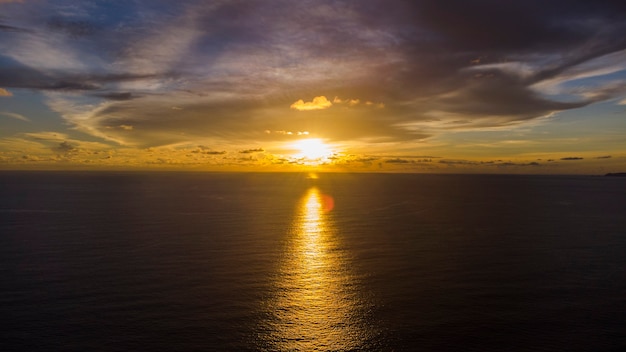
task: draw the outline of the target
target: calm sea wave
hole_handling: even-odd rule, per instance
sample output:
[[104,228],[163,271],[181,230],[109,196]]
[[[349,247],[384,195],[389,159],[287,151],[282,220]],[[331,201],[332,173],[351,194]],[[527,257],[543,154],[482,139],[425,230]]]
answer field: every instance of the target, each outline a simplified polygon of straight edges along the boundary
[[605,177],[372,174],[284,174],[57,172],[0,172],[0,313],[4,322],[0,337],[0,350],[154,351],[504,351],[619,351],[626,347],[626,179]]

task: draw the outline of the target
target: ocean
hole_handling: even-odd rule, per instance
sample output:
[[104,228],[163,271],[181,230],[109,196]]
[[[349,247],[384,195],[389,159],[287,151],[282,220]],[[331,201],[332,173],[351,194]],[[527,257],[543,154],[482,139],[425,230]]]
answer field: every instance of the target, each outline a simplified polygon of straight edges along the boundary
[[110,172],[0,172],[0,351],[623,351],[626,347],[626,178],[577,176],[253,173]]

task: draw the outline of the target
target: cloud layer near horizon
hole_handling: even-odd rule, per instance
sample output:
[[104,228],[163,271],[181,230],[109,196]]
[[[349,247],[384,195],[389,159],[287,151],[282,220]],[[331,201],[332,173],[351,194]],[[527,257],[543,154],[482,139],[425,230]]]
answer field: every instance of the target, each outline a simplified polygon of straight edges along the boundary
[[58,113],[70,126],[108,143],[127,146],[147,147],[187,143],[212,143],[217,149],[291,139],[291,134],[266,131],[303,131],[337,142],[387,143],[423,140],[443,132],[516,126],[564,111],[611,99],[624,99],[626,88],[613,76],[626,71],[626,6],[623,1],[526,1],[522,2],[441,0],[396,1],[380,0],[348,1],[138,1],[134,2],[76,1],[2,1],[0,22],[0,94],[7,100],[17,88],[43,92],[47,106]]

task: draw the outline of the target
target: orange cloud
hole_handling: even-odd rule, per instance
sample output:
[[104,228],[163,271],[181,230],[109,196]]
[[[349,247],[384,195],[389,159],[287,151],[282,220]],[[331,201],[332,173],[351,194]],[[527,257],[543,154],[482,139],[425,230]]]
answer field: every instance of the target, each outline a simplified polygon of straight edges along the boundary
[[12,96],[13,94],[7,90],[3,88],[0,88],[0,96],[6,96],[4,97]]
[[[354,107],[362,103],[360,99],[357,98],[351,99],[352,98],[342,99],[336,95],[333,100],[334,105],[335,104],[346,104],[350,107]],[[365,101],[363,104],[369,107],[383,108],[385,107],[384,103],[377,103],[370,101]]]
[[304,111],[319,110],[326,109],[334,105],[324,96],[320,96],[313,98],[312,102],[305,102],[301,99],[293,103],[289,108],[300,111]]

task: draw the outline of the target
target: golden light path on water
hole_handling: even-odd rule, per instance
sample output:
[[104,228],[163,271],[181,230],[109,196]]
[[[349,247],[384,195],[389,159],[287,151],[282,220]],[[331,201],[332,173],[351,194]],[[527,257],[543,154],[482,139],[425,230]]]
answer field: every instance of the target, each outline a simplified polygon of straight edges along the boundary
[[358,287],[357,277],[352,273],[348,253],[341,243],[329,215],[333,205],[332,198],[321,193],[316,187],[309,189],[300,204],[283,263],[275,284],[277,295],[271,305],[273,318],[270,324],[271,336],[269,340],[272,350],[281,351],[336,351],[357,350],[364,347],[369,337],[363,315],[363,302]]

